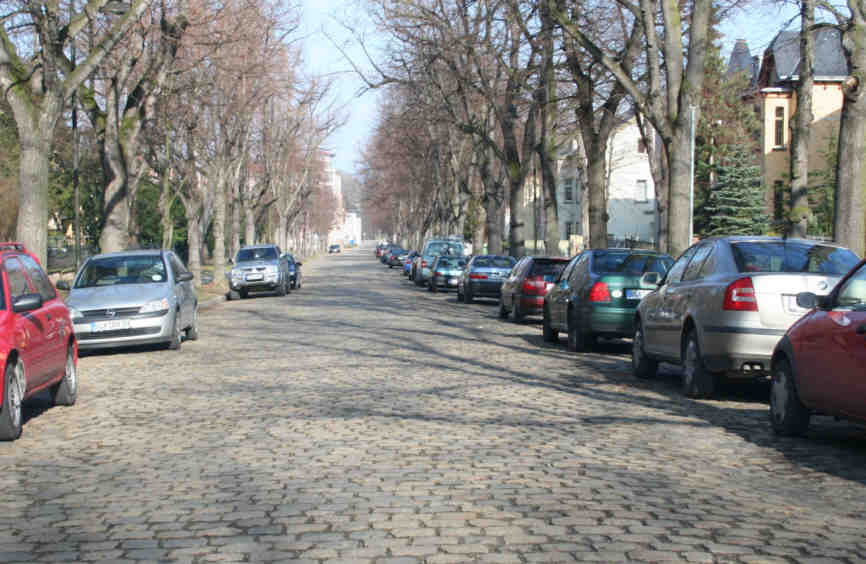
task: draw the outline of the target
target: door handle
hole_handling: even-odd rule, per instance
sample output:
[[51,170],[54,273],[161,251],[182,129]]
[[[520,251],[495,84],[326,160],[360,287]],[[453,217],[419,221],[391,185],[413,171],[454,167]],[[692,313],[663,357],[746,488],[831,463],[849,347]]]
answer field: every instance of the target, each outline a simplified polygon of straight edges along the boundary
[[856,334],[859,335],[866,335],[866,324],[862,324],[856,328]]

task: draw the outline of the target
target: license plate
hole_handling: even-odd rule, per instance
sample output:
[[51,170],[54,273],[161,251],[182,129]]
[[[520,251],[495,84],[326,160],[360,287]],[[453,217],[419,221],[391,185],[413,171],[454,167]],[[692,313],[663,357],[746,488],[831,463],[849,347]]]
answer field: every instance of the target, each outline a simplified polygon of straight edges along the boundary
[[129,320],[108,320],[104,321],[91,322],[90,327],[91,333],[118,330],[130,329],[130,324]]
[[652,292],[648,289],[626,289],[625,295],[627,299],[641,299]]
[[246,279],[247,281],[262,280],[263,278],[263,274],[257,273],[247,274]]

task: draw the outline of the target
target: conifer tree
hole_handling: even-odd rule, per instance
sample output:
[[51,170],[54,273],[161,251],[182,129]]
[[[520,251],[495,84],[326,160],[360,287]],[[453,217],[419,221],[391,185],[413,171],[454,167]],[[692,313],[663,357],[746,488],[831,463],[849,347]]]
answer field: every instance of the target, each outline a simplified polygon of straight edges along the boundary
[[760,235],[766,233],[769,226],[764,199],[764,189],[762,185],[760,167],[753,164],[753,155],[742,149],[733,149],[722,165],[718,166],[718,180],[712,187],[704,210],[709,217],[706,235]]

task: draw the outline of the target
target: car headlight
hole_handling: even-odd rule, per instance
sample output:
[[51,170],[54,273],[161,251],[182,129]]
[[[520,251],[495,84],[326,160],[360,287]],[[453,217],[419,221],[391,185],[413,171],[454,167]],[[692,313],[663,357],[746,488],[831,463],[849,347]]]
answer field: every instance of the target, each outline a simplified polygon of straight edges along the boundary
[[242,279],[243,277],[243,273],[241,270],[237,269],[232,269],[230,273],[231,278],[234,279]]
[[162,311],[167,311],[169,308],[169,302],[167,298],[162,298],[164,299],[151,301],[146,303],[140,308],[139,313],[148,313]]
[[265,267],[265,272],[272,275],[277,274],[279,268],[275,265],[268,265],[266,266]]
[[84,317],[81,311],[76,308],[71,306],[67,306],[72,320],[80,319]]

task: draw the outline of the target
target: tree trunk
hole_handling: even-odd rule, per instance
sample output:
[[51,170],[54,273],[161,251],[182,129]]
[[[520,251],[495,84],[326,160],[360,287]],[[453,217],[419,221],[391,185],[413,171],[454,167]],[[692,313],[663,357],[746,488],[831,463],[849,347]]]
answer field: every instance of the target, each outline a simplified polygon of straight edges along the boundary
[[168,173],[165,173],[162,182],[158,205],[162,230],[162,242],[161,247],[164,249],[171,249],[173,242],[173,234],[174,224],[171,211],[174,200],[174,196],[170,194],[170,182],[168,177]]
[[799,80],[796,87],[796,109],[791,130],[790,176],[791,180],[791,237],[806,238],[810,211],[808,199],[808,176],[809,160],[808,156],[810,136],[809,128],[813,120],[812,105],[814,46],[814,33],[812,29],[814,22],[814,0],[801,0],[801,11],[800,53]]
[[606,163],[607,143],[594,136],[593,145],[588,148],[587,171],[588,209],[589,235],[585,248],[602,249],[608,247],[607,221],[608,222],[606,188]]
[[[668,232],[669,236],[667,252],[676,258],[690,246],[689,233],[691,228],[690,221],[690,189],[691,161],[690,116],[677,120],[685,124],[678,124],[674,129],[672,139],[667,143],[668,167],[670,174],[670,180],[668,204]],[[685,113],[690,113],[689,109]]]
[[835,196],[834,240],[847,247],[860,257],[866,255],[866,173],[864,169],[863,156],[866,152],[866,86],[863,73],[866,68],[866,14],[862,5],[851,1],[849,5],[852,15],[853,23],[843,35],[843,47],[849,66],[851,75],[844,85],[844,96],[840,124],[837,165],[837,190]]
[[231,210],[232,228],[231,257],[235,257],[240,247],[241,220],[240,207],[239,190],[236,185],[232,190],[232,212]]
[[114,136],[110,136],[107,127],[100,147],[102,155],[104,178],[109,179],[104,192],[104,200],[102,212],[104,223],[99,240],[102,253],[123,251],[128,247],[129,229],[129,207],[126,164],[121,149]]
[[193,275],[196,285],[201,284],[201,218],[200,214],[186,206],[187,229],[188,239],[188,268]]
[[214,239],[213,262],[213,275],[214,284],[219,287],[226,285],[226,280],[224,275],[226,264],[226,210],[227,206],[226,197],[227,186],[222,182],[218,182],[215,190],[214,199],[213,233]]
[[28,131],[19,126],[18,130],[20,142],[19,182],[20,190],[18,217],[16,237],[28,250],[36,255],[42,264],[46,266],[47,250],[47,236],[49,193],[49,160],[51,153],[51,139],[53,132],[53,127],[37,131]]
[[256,232],[255,215],[255,209],[251,206],[244,206],[245,226],[245,245],[254,245],[256,242],[255,236]]

